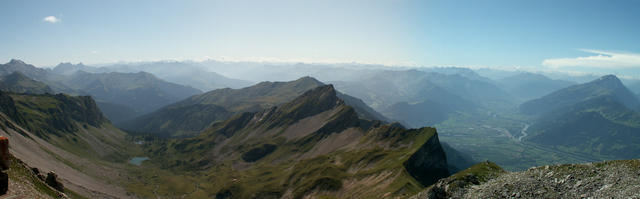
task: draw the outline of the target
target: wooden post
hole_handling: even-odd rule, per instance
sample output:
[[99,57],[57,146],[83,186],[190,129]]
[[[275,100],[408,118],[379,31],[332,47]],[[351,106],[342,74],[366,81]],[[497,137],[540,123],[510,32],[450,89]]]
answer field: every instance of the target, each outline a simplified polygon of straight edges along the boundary
[[0,166],[2,170],[6,170],[9,169],[9,162],[10,164],[9,155],[9,141],[7,137],[0,136]]
[[9,142],[8,138],[1,136],[0,137],[0,189],[0,195],[3,195],[7,193],[8,189],[8,174],[3,171],[10,169],[9,168]]

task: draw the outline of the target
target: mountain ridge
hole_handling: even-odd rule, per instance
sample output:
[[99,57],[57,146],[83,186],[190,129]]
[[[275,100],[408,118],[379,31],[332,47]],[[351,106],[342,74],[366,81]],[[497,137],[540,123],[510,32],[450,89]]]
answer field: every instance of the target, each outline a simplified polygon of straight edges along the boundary
[[561,108],[574,103],[587,100],[601,96],[610,96],[614,99],[623,104],[629,108],[637,110],[640,104],[636,96],[631,93],[615,75],[606,75],[587,83],[568,87],[554,92],[540,98],[523,103],[520,107],[521,111],[528,114],[540,114],[555,109]]
[[640,114],[636,108],[640,103],[634,95],[622,84],[618,78],[612,75],[607,75],[586,83],[573,86],[554,92],[542,98],[530,101],[521,105],[521,109],[526,113],[538,114],[528,131],[530,135],[525,140],[561,149],[568,152],[585,154],[602,160],[613,159],[630,159],[637,158],[640,153],[640,146],[636,142],[640,137],[636,132],[640,131]]
[[[215,90],[198,95],[193,96],[186,99],[164,107],[157,111],[133,119],[123,124],[123,128],[135,133],[156,132],[162,135],[179,136],[185,136],[194,135],[205,128],[218,121],[226,119],[237,113],[259,111],[263,109],[279,105],[295,98],[309,90],[325,84],[311,77],[306,76],[290,82],[262,82],[250,87],[239,89],[232,89],[228,88]],[[337,95],[344,98],[350,104],[356,107],[356,111],[361,117],[369,119],[387,119],[385,118],[377,118],[382,116],[356,98],[351,97],[338,92]]]
[[[151,162],[167,168],[191,168],[213,174],[228,171],[233,176],[241,176],[229,184],[218,184],[226,181],[227,177],[218,175],[212,182],[218,185],[212,190],[218,197],[248,197],[255,196],[292,197],[296,198],[329,195],[336,197],[377,196],[384,194],[399,196],[406,196],[416,192],[426,185],[449,174],[444,152],[439,144],[436,131],[432,128],[408,129],[395,125],[384,125],[379,122],[359,119],[354,110],[337,97],[335,89],[329,84],[308,91],[291,101],[281,105],[256,112],[238,114],[226,121],[217,123],[205,130],[199,136],[183,139],[174,139],[162,144],[148,144],[152,152]],[[374,192],[370,187],[364,184],[377,184]]]

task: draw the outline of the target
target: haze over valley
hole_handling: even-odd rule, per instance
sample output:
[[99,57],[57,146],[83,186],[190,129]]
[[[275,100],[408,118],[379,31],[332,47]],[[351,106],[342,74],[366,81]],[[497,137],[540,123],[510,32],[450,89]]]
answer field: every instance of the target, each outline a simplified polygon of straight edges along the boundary
[[637,19],[638,1],[498,2],[450,1],[297,2],[219,1],[55,2],[29,1],[0,3],[11,11],[0,13],[0,25],[11,28],[0,33],[0,100],[0,197],[5,198],[604,198],[640,198],[640,61]]

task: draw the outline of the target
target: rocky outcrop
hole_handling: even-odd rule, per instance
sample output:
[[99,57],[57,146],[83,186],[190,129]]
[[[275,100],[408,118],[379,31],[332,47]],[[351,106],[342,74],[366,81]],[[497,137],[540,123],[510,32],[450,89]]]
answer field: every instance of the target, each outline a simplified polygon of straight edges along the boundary
[[[7,171],[8,176],[11,180],[9,186],[10,188],[4,196],[0,196],[0,198],[57,198],[66,199],[70,198],[66,194],[46,183],[46,176],[37,168],[31,167],[26,163],[10,154],[9,157],[11,169]],[[56,175],[56,180],[62,189],[60,181]]]
[[407,171],[419,182],[424,186],[428,186],[434,183],[439,179],[446,177],[450,175],[446,158],[444,151],[441,146],[438,138],[437,134],[429,139],[426,143],[422,145],[418,151],[412,155],[409,159],[404,165]]
[[412,199],[427,198],[431,199],[450,198],[461,198],[466,194],[471,186],[478,185],[506,173],[504,170],[494,163],[486,161],[486,162],[478,163],[468,168],[449,177],[438,180],[436,183],[429,187],[424,191],[410,198]]
[[64,187],[62,183],[58,180],[58,178],[57,174],[54,173],[56,172],[51,171],[47,173],[47,176],[45,180],[46,184],[61,192],[64,192]]
[[621,161],[612,161],[595,163],[568,165],[561,165],[547,166],[532,168],[526,171],[506,174],[480,185],[469,191],[464,198],[504,198],[508,197],[523,198],[635,198],[640,197],[640,160],[623,160]]
[[475,165],[448,178],[441,180],[424,191],[412,197],[412,199],[425,198],[553,198],[636,198],[640,197],[640,160],[618,160],[596,163],[559,165],[536,167],[520,172],[505,172],[494,164],[486,162]]

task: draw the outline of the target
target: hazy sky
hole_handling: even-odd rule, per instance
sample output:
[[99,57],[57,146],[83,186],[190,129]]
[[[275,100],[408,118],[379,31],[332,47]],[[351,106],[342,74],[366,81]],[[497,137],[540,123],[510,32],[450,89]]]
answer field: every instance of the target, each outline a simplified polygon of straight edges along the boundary
[[290,1],[177,1],[54,1],[0,0],[0,63],[15,57],[40,66],[53,65],[62,62],[104,63],[119,61],[142,61],[172,59],[207,59],[324,62],[350,62],[434,66],[438,65],[506,67],[525,66],[558,69],[634,71],[640,69],[640,0],[536,0],[404,1],[396,0],[374,1],[329,0],[315,1],[294,0]]

